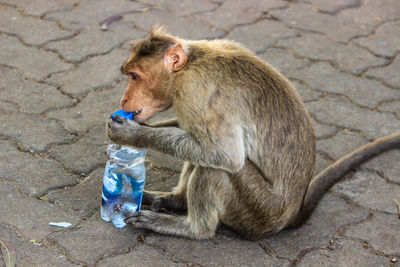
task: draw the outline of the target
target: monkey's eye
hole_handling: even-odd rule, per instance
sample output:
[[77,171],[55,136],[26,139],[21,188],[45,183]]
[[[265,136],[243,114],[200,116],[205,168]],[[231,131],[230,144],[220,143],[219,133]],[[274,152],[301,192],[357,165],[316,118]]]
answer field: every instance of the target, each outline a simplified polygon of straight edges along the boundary
[[132,80],[136,80],[140,78],[140,77],[137,73],[133,72],[130,72],[129,75],[131,76]]

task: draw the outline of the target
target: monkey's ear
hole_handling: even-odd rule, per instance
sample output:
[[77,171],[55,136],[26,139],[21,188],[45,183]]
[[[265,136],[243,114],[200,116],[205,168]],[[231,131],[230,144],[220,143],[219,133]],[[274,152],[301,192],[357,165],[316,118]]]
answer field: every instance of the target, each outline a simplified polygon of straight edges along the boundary
[[178,44],[168,49],[165,53],[164,57],[164,61],[170,73],[178,71],[184,67],[186,65],[187,61],[187,57],[186,53],[183,48],[181,43]]

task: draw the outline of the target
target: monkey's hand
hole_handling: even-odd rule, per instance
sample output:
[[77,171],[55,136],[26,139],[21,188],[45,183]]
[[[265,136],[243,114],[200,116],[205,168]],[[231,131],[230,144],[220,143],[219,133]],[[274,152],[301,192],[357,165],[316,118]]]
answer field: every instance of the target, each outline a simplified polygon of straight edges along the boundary
[[110,116],[107,121],[106,126],[107,133],[110,140],[116,144],[121,145],[130,145],[135,146],[134,141],[133,143],[135,133],[141,130],[142,126],[138,123],[133,120],[130,120],[120,116],[114,114],[114,119]]

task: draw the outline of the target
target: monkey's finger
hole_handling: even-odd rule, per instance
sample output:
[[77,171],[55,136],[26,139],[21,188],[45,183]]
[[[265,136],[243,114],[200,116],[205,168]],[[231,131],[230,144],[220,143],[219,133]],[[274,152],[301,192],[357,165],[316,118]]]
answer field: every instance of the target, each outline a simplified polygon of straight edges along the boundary
[[163,205],[163,199],[159,198],[156,198],[152,203],[150,208],[152,212],[153,211],[156,212],[160,211],[160,210]]
[[141,215],[141,212],[135,212],[137,213],[133,213],[127,216],[126,217],[124,221],[127,223],[145,222],[150,222],[151,220],[144,215]]
[[134,222],[136,223],[129,223],[129,224],[131,227],[139,229],[139,228],[144,229],[148,229],[152,230],[152,226],[150,224],[146,223],[142,223],[138,222],[140,223]]
[[125,217],[125,221],[131,218],[134,218],[139,216],[139,214],[138,216],[139,212],[132,212],[134,213],[126,214]]
[[115,122],[119,123],[123,123],[125,119],[122,117],[118,115],[114,114],[115,115],[111,115],[112,120]]
[[137,222],[136,217],[131,217],[133,218],[126,219],[123,221],[127,224],[133,224]]
[[141,221],[140,221],[138,217],[131,217],[133,218],[126,219],[123,221],[127,224],[132,224],[145,223]]
[[137,211],[139,212],[134,212],[129,214],[125,216],[125,219],[133,219],[137,221],[149,221],[149,220],[146,215],[148,213],[141,211]]

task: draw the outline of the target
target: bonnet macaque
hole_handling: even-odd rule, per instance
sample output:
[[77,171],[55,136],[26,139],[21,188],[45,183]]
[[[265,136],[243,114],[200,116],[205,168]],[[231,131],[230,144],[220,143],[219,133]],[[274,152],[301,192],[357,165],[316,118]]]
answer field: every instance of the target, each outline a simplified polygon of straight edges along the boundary
[[[151,210],[144,210],[128,215],[125,221],[137,228],[145,228],[159,233],[198,239],[209,238],[213,236],[219,223],[223,223],[249,239],[258,239],[287,227],[298,225],[306,220],[326,190],[347,172],[371,156],[384,150],[400,145],[400,133],[379,139],[346,156],[326,169],[320,174],[312,178],[315,162],[315,139],[312,121],[296,91],[288,80],[253,53],[236,43],[224,40],[202,41],[183,40],[169,34],[162,28],[153,28],[148,37],[132,43],[132,54],[122,67],[122,72],[129,77],[129,84],[121,101],[124,110],[134,112],[134,122],[119,117],[116,121],[109,119],[107,123],[107,131],[111,140],[118,144],[153,149],[185,160],[179,183],[172,192],[146,192],[145,201],[151,204]],[[172,106],[176,109],[178,127],[166,126],[151,127],[144,123],[149,117]],[[161,208],[172,210],[187,210],[187,216],[170,215],[159,212]]]

